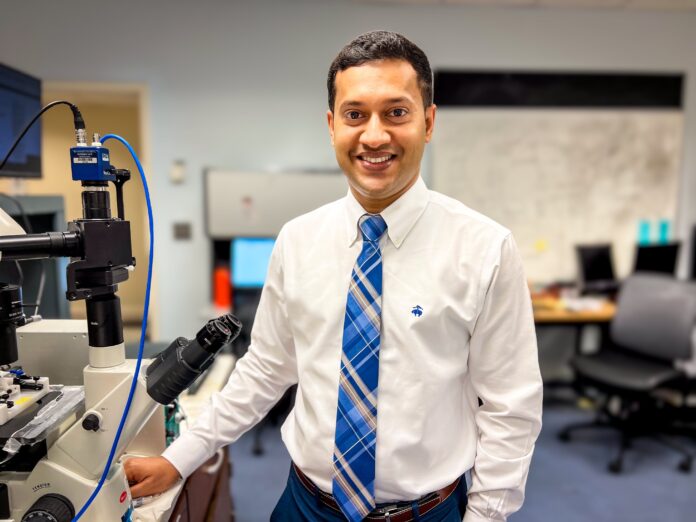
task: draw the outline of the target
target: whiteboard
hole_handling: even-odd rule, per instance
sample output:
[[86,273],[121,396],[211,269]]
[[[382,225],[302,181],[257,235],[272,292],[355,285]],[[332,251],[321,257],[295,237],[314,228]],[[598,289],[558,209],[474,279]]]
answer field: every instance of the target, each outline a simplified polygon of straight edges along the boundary
[[623,277],[632,269],[639,220],[675,219],[682,148],[683,115],[679,110],[475,109],[446,109],[439,111],[432,146],[432,188],[456,199],[497,221],[512,231],[520,248],[528,279],[539,282],[575,279],[577,270],[574,245],[586,243],[612,243],[617,276]]
[[205,209],[207,232],[212,238],[223,239],[248,236],[275,237],[285,223],[294,218],[347,195],[348,186],[344,175],[339,172],[322,173],[292,172],[267,173],[259,172],[244,172],[221,169],[207,169],[204,176]]

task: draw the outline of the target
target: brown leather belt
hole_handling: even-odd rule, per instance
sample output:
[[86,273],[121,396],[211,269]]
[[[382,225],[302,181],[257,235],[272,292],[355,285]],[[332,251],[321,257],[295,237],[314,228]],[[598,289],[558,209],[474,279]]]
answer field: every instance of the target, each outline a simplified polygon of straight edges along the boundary
[[[375,509],[364,520],[391,522],[409,522],[414,520],[414,507],[411,503],[402,502],[387,506]],[[460,478],[457,478],[453,483],[438,491],[432,493],[423,497],[417,501],[418,516],[424,515],[443,502],[454,492],[459,484]],[[340,509],[334,497],[318,488],[293,462],[293,468],[297,476],[304,487],[321,502],[328,507],[340,513]]]

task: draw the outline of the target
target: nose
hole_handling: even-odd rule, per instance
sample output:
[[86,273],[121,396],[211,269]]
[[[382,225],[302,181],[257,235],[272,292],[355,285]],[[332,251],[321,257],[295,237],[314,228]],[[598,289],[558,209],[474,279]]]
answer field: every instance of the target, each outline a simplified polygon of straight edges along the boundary
[[367,122],[365,127],[360,136],[360,144],[368,148],[376,149],[390,142],[391,138],[378,114],[373,114]]

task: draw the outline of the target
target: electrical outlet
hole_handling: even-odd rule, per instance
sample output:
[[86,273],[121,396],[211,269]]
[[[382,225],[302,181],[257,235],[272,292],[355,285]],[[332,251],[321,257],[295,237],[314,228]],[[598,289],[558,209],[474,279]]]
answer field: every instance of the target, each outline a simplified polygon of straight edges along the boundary
[[173,228],[174,240],[190,240],[192,236],[192,231],[191,224],[187,222],[182,222],[178,223],[174,223]]

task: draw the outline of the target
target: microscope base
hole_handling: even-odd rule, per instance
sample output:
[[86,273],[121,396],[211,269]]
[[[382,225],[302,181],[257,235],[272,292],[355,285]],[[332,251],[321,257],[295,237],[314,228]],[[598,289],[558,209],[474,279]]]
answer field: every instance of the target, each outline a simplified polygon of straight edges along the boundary
[[[39,461],[30,473],[12,472],[0,473],[0,482],[8,485],[12,517],[16,522],[20,522],[38,499],[48,494],[57,494],[67,498],[78,511],[96,488],[112,444],[129,390],[135,367],[135,360],[125,360],[120,364],[107,368],[85,367],[84,374],[86,411],[48,449],[48,455]],[[158,455],[165,449],[164,407],[154,402],[147,394],[145,380],[140,376],[117,452],[117,457],[128,451],[131,455],[148,456]],[[84,522],[130,521],[131,498],[122,463],[115,460],[100,493],[80,520]]]

